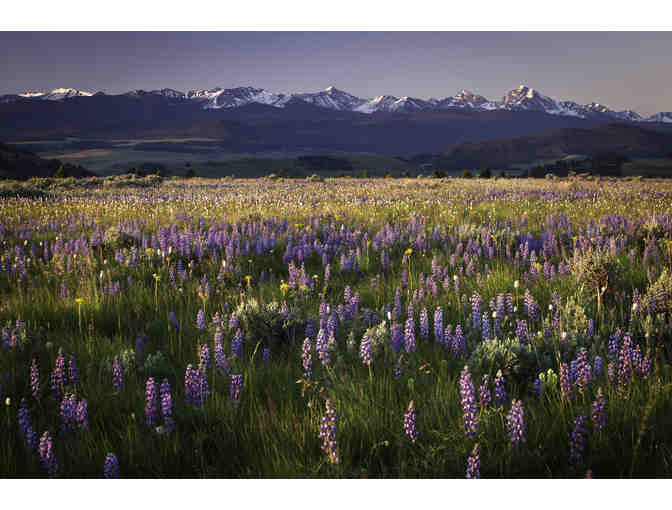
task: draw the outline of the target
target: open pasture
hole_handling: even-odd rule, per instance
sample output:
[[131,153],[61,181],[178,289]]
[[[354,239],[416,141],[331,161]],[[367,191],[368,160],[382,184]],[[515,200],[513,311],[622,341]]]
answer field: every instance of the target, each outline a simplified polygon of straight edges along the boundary
[[76,187],[53,191],[40,198],[4,198],[0,203],[0,470],[3,477],[586,477],[669,477],[672,473],[672,186],[666,182],[416,179],[298,181],[300,180],[169,180],[151,187]]

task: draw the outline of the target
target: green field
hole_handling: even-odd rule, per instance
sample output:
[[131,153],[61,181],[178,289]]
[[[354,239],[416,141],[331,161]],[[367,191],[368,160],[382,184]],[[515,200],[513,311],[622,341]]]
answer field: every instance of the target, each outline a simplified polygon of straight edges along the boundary
[[1,185],[0,324],[0,396],[4,404],[0,428],[0,476],[14,478],[162,477],[495,478],[671,477],[672,468],[672,186],[664,181],[499,180],[463,179],[327,179],[323,182],[281,179],[156,179],[36,181]]

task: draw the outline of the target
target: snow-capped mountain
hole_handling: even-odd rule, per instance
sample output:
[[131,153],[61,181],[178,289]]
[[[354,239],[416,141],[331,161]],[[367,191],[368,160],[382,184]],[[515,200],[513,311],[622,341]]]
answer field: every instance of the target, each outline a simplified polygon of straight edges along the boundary
[[153,95],[160,96],[172,99],[176,99],[181,100],[186,98],[185,93],[168,88],[163,88],[165,89],[147,91],[140,89],[134,90],[126,93],[125,95],[132,96],[140,97],[148,95]]
[[70,88],[58,88],[50,91],[51,92],[39,91],[28,91],[17,94],[21,97],[33,99],[54,100],[60,100],[72,97],[88,97],[93,95],[93,93],[86,91]]
[[185,97],[190,100],[202,102],[204,108],[209,109],[230,108],[234,108],[246,105],[252,103],[260,103],[279,107],[283,107],[290,98],[283,94],[276,94],[268,92],[263,89],[259,89],[251,87],[239,87],[231,89],[223,89],[218,87],[208,90],[192,90],[187,93]]
[[430,102],[415,98],[411,98],[406,96],[399,98],[388,95],[382,95],[367,101],[353,110],[362,113],[385,112],[399,112],[408,113],[433,108]]
[[316,93],[307,93],[293,94],[292,97],[301,100],[319,107],[342,111],[355,111],[367,101],[333,87],[331,86],[324,90]]
[[644,119],[644,121],[649,122],[653,122],[672,123],[672,112],[661,112]]
[[546,112],[552,114],[562,114],[563,108],[553,99],[540,93],[536,90],[523,85],[516,89],[509,91],[502,99],[503,109],[515,109]]
[[475,94],[467,90],[463,89],[453,96],[440,99],[430,99],[430,103],[436,108],[443,109],[466,109],[489,110],[497,109],[501,107],[501,103],[493,102],[483,96]]
[[[263,89],[248,86],[225,89],[220,87],[211,89],[191,90],[186,93],[168,88],[148,91],[134,90],[123,94],[135,97],[160,96],[176,101],[190,101],[205,109],[237,108],[252,103],[258,103],[283,108],[290,102],[301,101],[322,108],[339,111],[348,111],[366,114],[382,112],[408,113],[432,109],[482,111],[500,110],[541,112],[547,114],[596,120],[602,119],[635,122],[672,122],[672,112],[663,112],[644,118],[632,110],[615,111],[598,102],[580,104],[573,101],[558,101],[524,84],[504,94],[501,101],[492,101],[483,96],[464,89],[451,96],[438,99],[433,98],[426,100],[405,96],[380,95],[373,98],[364,99],[340,90],[333,86],[315,93],[274,93]],[[0,96],[0,103],[11,103],[28,100],[61,100],[73,97],[85,97],[102,95],[72,88],[58,88],[48,92],[42,91],[31,91]]]

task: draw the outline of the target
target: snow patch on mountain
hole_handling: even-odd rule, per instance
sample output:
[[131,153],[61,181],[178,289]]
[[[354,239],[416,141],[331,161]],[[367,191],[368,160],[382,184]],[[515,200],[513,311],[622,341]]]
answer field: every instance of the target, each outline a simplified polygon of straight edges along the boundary
[[86,97],[93,96],[92,92],[85,91],[71,88],[57,88],[48,92],[42,91],[29,91],[23,92],[17,95],[25,98],[51,100],[59,100],[74,97]]
[[[301,101],[319,107],[337,111],[349,111],[370,114],[376,112],[408,113],[432,109],[481,111],[505,110],[518,111],[535,111],[548,114],[588,119],[608,119],[633,122],[672,122],[672,112],[661,112],[645,119],[632,110],[615,111],[600,103],[594,102],[583,105],[572,101],[558,101],[541,93],[532,87],[521,85],[504,95],[500,101],[491,101],[485,97],[464,89],[449,97],[425,100],[406,96],[381,95],[370,99],[363,99],[331,86],[319,92],[290,94],[274,93],[255,87],[217,88],[198,90],[191,90],[186,93],[168,88],[148,91],[136,90],[124,94],[138,97],[149,95],[156,95],[179,101],[187,100],[195,102],[205,109],[235,108],[255,103],[283,108],[291,101]],[[101,94],[70,88],[58,88],[50,91],[30,91],[0,96],[0,103],[9,103],[24,100],[61,100],[73,97],[87,97]]]
[[672,112],[660,112],[645,119],[644,120],[644,121],[649,122],[653,122],[672,123]]

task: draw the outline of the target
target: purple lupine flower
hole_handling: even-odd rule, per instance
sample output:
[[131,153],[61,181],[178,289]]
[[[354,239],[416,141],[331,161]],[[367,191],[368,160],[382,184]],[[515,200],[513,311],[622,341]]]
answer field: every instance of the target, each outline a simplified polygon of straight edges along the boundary
[[34,357],[31,364],[30,373],[30,383],[31,387],[32,395],[35,399],[39,399],[41,395],[41,390],[39,369],[37,363],[37,361]]
[[516,331],[516,336],[520,344],[524,344],[528,343],[529,334],[527,321],[523,320],[517,320],[516,323],[517,324]]
[[452,352],[453,348],[453,347],[452,325],[449,325],[445,327],[443,334],[443,344],[446,349]]
[[511,440],[512,447],[525,443],[525,422],[523,405],[521,400],[513,399],[511,409],[507,416],[507,432]]
[[402,374],[403,372],[403,363],[402,365],[403,358],[403,354],[400,354],[396,363],[393,369],[393,376],[396,381]]
[[51,375],[51,387],[53,395],[57,397],[61,395],[64,386],[66,381],[66,372],[65,359],[63,355],[62,348],[59,348],[57,356],[55,363],[55,367]]
[[582,347],[578,353],[576,367],[576,376],[575,383],[582,395],[589,384],[590,384],[592,376],[592,368],[588,361],[587,349]]
[[392,312],[392,319],[397,320],[401,314],[402,306],[402,302],[401,291],[399,287],[397,287],[395,293],[394,302],[394,306]]
[[169,312],[169,320],[175,329],[175,330],[179,330],[179,323],[174,312],[170,311],[172,312]]
[[418,431],[416,423],[416,412],[413,400],[411,400],[409,404],[408,409],[404,417],[403,427],[405,434],[410,438],[411,443],[415,443],[417,439],[418,435]]
[[593,372],[596,378],[597,377],[601,377],[603,372],[603,363],[602,359],[598,354],[594,359],[593,368]]
[[474,328],[480,330],[481,328],[481,317],[482,319],[481,310],[482,300],[480,295],[475,292],[472,295],[471,302],[472,324]]
[[541,312],[539,307],[534,298],[528,289],[526,289],[524,297],[524,308],[528,317],[533,320],[538,321],[540,318]]
[[200,331],[206,329],[206,321],[204,312],[201,308],[197,313],[196,324],[196,329]]
[[632,352],[631,365],[634,371],[639,372],[641,371],[642,355],[640,346],[636,345]]
[[330,364],[330,354],[328,340],[327,335],[327,331],[323,329],[320,329],[317,335],[315,346],[315,348],[318,358],[324,367],[331,365]]
[[617,359],[618,355],[619,344],[622,334],[620,329],[616,329],[618,330],[610,337],[608,344],[608,356],[609,360],[613,361]]
[[577,380],[578,370],[578,361],[573,359],[570,363],[569,368],[569,376],[570,384],[575,384],[576,380]]
[[623,390],[625,389],[632,376],[632,364],[633,352],[631,336],[628,332],[623,336],[623,342],[619,351],[618,358],[618,379],[619,387]]
[[592,404],[592,411],[591,416],[593,424],[594,429],[599,431],[603,430],[606,424],[606,419],[605,410],[606,402],[601,387],[597,389],[596,398]]
[[227,375],[231,374],[230,373],[230,368],[224,351],[223,342],[223,333],[221,328],[217,328],[214,337],[214,352],[215,364],[217,371],[221,372]]
[[495,385],[495,401],[498,406],[502,406],[506,400],[508,395],[505,387],[505,381],[501,370],[498,370],[494,383]]
[[65,435],[70,434],[73,430],[73,426],[76,421],[77,402],[75,395],[70,393],[71,394],[65,394],[61,402],[60,409],[61,429]]
[[492,399],[491,392],[489,386],[490,377],[488,374],[484,374],[482,379],[482,383],[479,389],[479,394],[480,406],[483,408],[490,404]]
[[482,340],[485,341],[490,339],[491,335],[491,331],[489,318],[487,312],[484,312],[482,316],[481,323]]
[[443,315],[441,307],[437,307],[434,313],[434,339],[436,342],[443,343],[444,332],[443,321]]
[[233,356],[237,358],[242,358],[243,354],[243,336],[242,332],[239,327],[236,331],[232,340],[231,349]]
[[404,335],[404,345],[406,352],[413,352],[416,350],[415,335],[415,326],[413,317],[409,317],[406,322],[405,326]]
[[77,403],[75,414],[75,421],[77,424],[78,428],[85,430],[89,428],[88,413],[88,406],[87,401],[84,399]]
[[499,294],[497,297],[496,304],[494,312],[494,333],[497,338],[501,337],[501,329],[502,323],[506,315],[506,298],[505,294]]
[[68,289],[65,283],[66,282],[62,282],[60,289],[60,296],[65,299],[68,298],[69,292],[68,294]]
[[587,330],[586,331],[586,335],[588,338],[592,338],[594,335],[594,321],[592,318],[588,320]]
[[473,448],[472,452],[467,461],[466,474],[466,479],[480,479],[480,457],[479,452],[478,443],[476,443]]
[[104,464],[104,478],[109,479],[114,479],[119,478],[119,465],[117,457],[114,453],[107,453]]
[[239,323],[237,315],[233,312],[230,317],[229,322],[229,326],[230,330],[234,330],[238,329],[239,325]]
[[404,344],[404,329],[402,325],[397,323],[393,323],[390,328],[391,345],[395,352],[399,352]]
[[425,339],[429,338],[429,320],[426,308],[422,308],[420,315],[420,338]]
[[121,363],[119,360],[118,356],[115,356],[113,363],[113,386],[115,390],[120,390],[123,386],[123,368]]
[[161,384],[160,389],[161,413],[164,425],[170,433],[174,430],[174,422],[172,414],[172,398],[170,386],[168,379],[164,379]]
[[51,477],[55,476],[58,466],[55,456],[52,437],[48,431],[45,431],[40,439],[39,448],[40,460],[45,468],[47,469],[48,473]]
[[188,405],[197,406],[199,405],[198,380],[198,375],[192,364],[188,364],[186,368],[184,381],[185,385],[185,401]]
[[136,339],[135,348],[137,358],[138,357],[142,356],[146,339],[144,336],[138,336]]
[[318,436],[322,441],[321,449],[325,453],[332,464],[338,464],[340,461],[340,457],[337,436],[337,426],[338,416],[336,413],[335,408],[331,400],[327,400],[325,404],[326,410],[325,414],[321,417],[320,430]]
[[151,427],[155,425],[158,419],[159,408],[157,386],[153,377],[149,377],[146,382],[146,389],[145,393],[146,401],[145,410],[146,424]]
[[460,357],[461,356],[466,357],[467,353],[466,344],[465,338],[463,334],[462,326],[458,325],[456,328],[452,347],[453,352],[456,357]]
[[607,368],[607,374],[609,382],[613,384],[616,382],[616,362],[613,362],[613,361],[608,363]]
[[26,444],[29,451],[34,453],[38,448],[38,439],[34,432],[31,424],[30,415],[28,408],[26,399],[22,398],[17,415],[17,419],[19,426],[20,433]]
[[640,368],[640,371],[644,380],[648,380],[648,377],[652,375],[652,363],[651,350],[652,349],[648,348],[646,354],[642,360]]
[[270,348],[264,348],[262,354],[262,363],[264,364],[268,364],[270,361],[271,356],[271,352]]
[[370,366],[372,362],[372,335],[368,333],[365,333],[361,341],[360,348],[360,357],[365,365]]
[[570,445],[570,460],[577,463],[581,460],[584,452],[586,431],[585,426],[585,416],[579,414],[574,422],[574,427],[571,438]]
[[210,366],[210,354],[209,345],[205,344],[200,347],[199,353],[199,368],[202,368],[207,371]]
[[243,380],[243,375],[232,375],[231,380],[230,397],[231,401],[234,406],[238,406],[240,404],[242,388]]
[[312,339],[315,338],[316,332],[315,328],[314,319],[312,315],[309,315],[306,322],[305,335],[305,337]]
[[461,402],[463,413],[463,428],[467,437],[475,437],[477,432],[478,421],[474,385],[467,365],[466,364],[460,376],[459,386],[461,398]]
[[197,384],[197,406],[200,406],[204,404],[206,400],[210,395],[209,385],[206,371],[204,367],[199,367],[196,374]]
[[534,380],[533,385],[533,393],[538,397],[542,396],[543,388],[541,379],[538,377]]
[[560,386],[562,398],[566,400],[571,398],[572,387],[571,386],[569,371],[568,365],[565,363],[560,363]]
[[303,372],[303,378],[306,379],[310,378],[312,375],[312,356],[311,352],[312,350],[312,346],[310,338],[306,337],[304,340],[302,347],[302,353],[301,353]]
[[68,366],[68,384],[75,385],[79,384],[79,376],[77,364],[75,358],[71,355],[69,359]]

